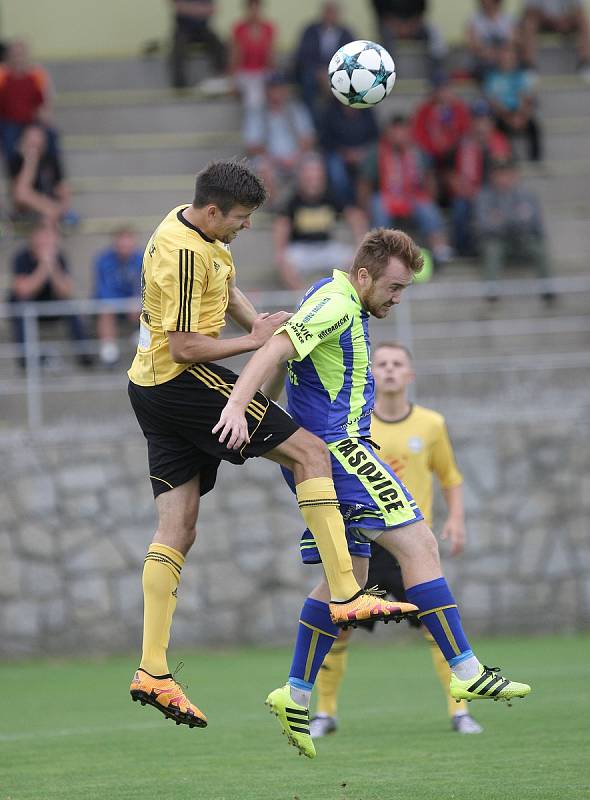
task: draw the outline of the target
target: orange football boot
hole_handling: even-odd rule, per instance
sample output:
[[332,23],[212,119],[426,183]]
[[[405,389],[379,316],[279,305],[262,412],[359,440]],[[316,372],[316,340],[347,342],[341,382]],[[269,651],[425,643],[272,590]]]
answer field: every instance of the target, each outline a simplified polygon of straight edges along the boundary
[[330,602],[329,606],[331,618],[334,624],[346,630],[349,626],[356,627],[357,623],[366,620],[383,620],[386,624],[391,620],[398,622],[410,616],[414,616],[418,611],[418,607],[409,603],[385,600],[382,591],[374,587],[368,590],[362,590],[347,602]]
[[181,687],[170,674],[158,677],[154,677],[142,669],[138,669],[135,674],[130,687],[130,693],[133,700],[138,701],[143,705],[147,704],[151,705],[162,713],[166,717],[174,720],[177,725],[184,724],[190,727],[206,727],[208,723],[207,718],[198,708],[189,701]]

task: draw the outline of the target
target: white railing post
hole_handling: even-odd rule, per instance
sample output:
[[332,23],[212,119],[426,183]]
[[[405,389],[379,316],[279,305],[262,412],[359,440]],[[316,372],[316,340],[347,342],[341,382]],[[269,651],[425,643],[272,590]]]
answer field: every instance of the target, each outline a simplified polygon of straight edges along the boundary
[[26,304],[23,309],[24,337],[24,352],[26,376],[27,408],[27,414],[28,426],[32,431],[41,428],[43,419],[41,389],[40,343],[39,330],[39,320],[35,304]]

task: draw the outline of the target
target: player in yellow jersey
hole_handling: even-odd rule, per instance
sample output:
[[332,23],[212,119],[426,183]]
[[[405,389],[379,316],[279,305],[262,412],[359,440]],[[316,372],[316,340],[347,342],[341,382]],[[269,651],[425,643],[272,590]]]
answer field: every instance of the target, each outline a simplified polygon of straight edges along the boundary
[[[265,456],[294,471],[300,509],[320,548],[331,596],[330,611],[335,624],[344,620],[400,616],[400,605],[361,591],[354,575],[332,478],[328,449],[320,439],[297,425],[292,418],[258,391],[246,407],[249,443],[230,452],[211,432],[238,378],[232,371],[212,362],[260,348],[289,317],[288,313],[259,314],[236,285],[234,265],[229,245],[241,230],[251,228],[251,215],[267,198],[261,180],[243,163],[231,160],[212,163],[197,176],[194,201],[171,210],[148,240],[142,266],[142,308],[137,352],[129,372],[129,397],[147,442],[150,477],[158,513],[158,527],[146,557],[143,574],[144,618],[142,658],[129,689],[134,700],[150,704],[178,724],[205,727],[208,719],[189,699],[170,673],[167,662],[167,649],[182,566],[195,538],[200,497],[213,488],[221,459],[242,465],[248,457]],[[219,339],[227,314],[247,332],[243,336]]]
[[[401,342],[379,344],[373,353],[372,364],[376,393],[370,436],[379,446],[379,457],[392,468],[405,484],[423,512],[427,524],[432,528],[433,474],[437,477],[445,497],[448,513],[440,538],[449,540],[451,556],[462,552],[465,540],[462,477],[457,467],[444,419],[440,413],[409,402],[408,389],[415,379],[412,358],[408,349]],[[316,715],[310,722],[310,731],[314,739],[337,731],[337,702],[339,689],[346,669],[350,631],[343,631],[322,664],[316,684],[318,692]],[[463,734],[482,733],[482,727],[468,714],[466,701],[458,703],[449,694],[450,668],[430,634],[422,628],[430,645],[433,664],[445,694],[453,730]],[[377,544],[373,544],[367,585],[380,584],[399,600],[405,600],[405,595],[399,565],[391,555]],[[409,623],[416,626],[420,624],[415,618],[408,618]]]

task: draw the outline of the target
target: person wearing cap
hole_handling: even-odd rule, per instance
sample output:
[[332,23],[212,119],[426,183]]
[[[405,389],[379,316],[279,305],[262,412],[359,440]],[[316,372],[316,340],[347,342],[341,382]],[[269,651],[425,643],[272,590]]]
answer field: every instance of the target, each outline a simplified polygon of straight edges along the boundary
[[[523,262],[532,263],[539,279],[548,279],[551,275],[551,268],[541,209],[537,196],[523,186],[513,158],[504,158],[492,161],[489,185],[482,188],[475,201],[475,226],[481,252],[484,279],[490,282],[488,300],[492,302],[498,299],[494,284],[501,277],[505,267],[511,263],[518,265]],[[556,299],[548,284],[544,283],[541,295],[547,306]]]
[[511,145],[507,137],[495,128],[490,107],[485,99],[479,98],[473,102],[470,109],[472,122],[471,128],[462,138],[456,151],[453,170],[450,177],[451,197],[451,215],[454,248],[459,255],[472,255],[474,250],[472,223],[474,201],[481,188],[489,183],[491,163],[495,160],[508,158],[511,154]]

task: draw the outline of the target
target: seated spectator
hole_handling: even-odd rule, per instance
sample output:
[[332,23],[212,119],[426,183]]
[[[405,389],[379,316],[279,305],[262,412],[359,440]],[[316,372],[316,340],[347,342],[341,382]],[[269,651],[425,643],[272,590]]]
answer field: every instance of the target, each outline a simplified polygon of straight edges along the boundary
[[378,128],[374,110],[369,108],[360,110],[348,107],[334,99],[327,107],[321,121],[319,136],[325,156],[330,186],[338,200],[344,205],[356,205],[356,186],[359,175],[359,169],[367,154],[369,147],[378,137]]
[[278,187],[293,178],[303,154],[313,146],[315,139],[314,125],[308,111],[302,103],[293,99],[290,87],[284,74],[275,72],[267,81],[266,108],[246,114],[244,125],[244,140],[248,155],[255,159],[256,166],[265,181],[271,200],[275,200]]
[[474,245],[472,230],[473,203],[481,188],[489,183],[491,164],[496,160],[509,158],[511,154],[510,142],[502,133],[495,128],[489,104],[484,99],[479,99],[471,106],[472,128],[462,139],[457,150],[450,183],[452,195],[451,211],[453,230],[453,245],[459,255],[473,255]]
[[217,75],[225,73],[227,62],[226,47],[210,26],[210,21],[215,12],[215,0],[170,0],[174,14],[173,25],[173,34],[170,58],[171,80],[173,88],[183,88],[188,85],[187,68],[188,48],[190,44],[197,43],[204,45],[214,71]]
[[469,129],[471,120],[468,106],[455,95],[446,76],[440,75],[434,82],[430,97],[417,108],[412,118],[412,131],[414,140],[431,159],[434,166],[437,180],[439,202],[446,204],[449,196],[448,182],[456,149],[461,138]]
[[490,69],[499,67],[499,49],[505,45],[514,43],[516,36],[516,26],[512,16],[502,10],[503,0],[479,0],[479,9],[469,18],[467,26],[467,43],[471,58],[470,72],[478,81],[482,81]]
[[427,20],[428,6],[427,0],[372,0],[381,42],[388,51],[395,54],[397,40],[417,40],[426,42],[429,64],[429,75],[431,80],[435,80],[444,70],[444,63],[447,53],[447,48],[440,30]]
[[261,12],[262,0],[246,0],[246,17],[234,25],[231,43],[230,66],[236,86],[241,96],[244,107],[248,110],[256,110],[261,108],[265,101],[265,86],[266,80],[274,64],[274,53],[275,29],[272,23],[263,18]]
[[114,232],[111,246],[97,255],[94,266],[95,289],[94,298],[104,300],[134,298],[138,300],[138,309],[122,316],[110,311],[102,311],[97,318],[97,332],[100,343],[99,356],[101,362],[109,367],[118,362],[120,354],[117,338],[117,325],[119,316],[125,317],[132,323],[137,323],[139,310],[139,300],[141,293],[142,251],[138,249],[136,232],[131,227],[121,227]]
[[525,0],[522,24],[522,37],[523,59],[529,69],[535,69],[537,58],[537,36],[539,31],[576,35],[577,39],[578,73],[584,80],[590,81],[590,23],[582,0]]
[[320,19],[306,27],[301,35],[294,57],[294,77],[301,90],[301,97],[316,123],[318,122],[322,106],[328,96],[329,85],[326,76],[329,63],[333,55],[340,47],[356,38],[350,29],[341,24],[341,12],[339,4],[333,0],[323,3]]
[[[492,166],[490,185],[482,189],[475,201],[475,224],[483,260],[484,279],[491,282],[488,300],[493,301],[498,299],[492,284],[498,279],[509,262],[527,261],[533,264],[539,278],[550,278],[551,271],[541,211],[537,197],[522,186],[516,167],[512,160],[495,161]],[[544,289],[542,296],[547,304],[555,300],[553,292]]]
[[384,227],[414,225],[431,250],[436,263],[440,265],[450,260],[451,254],[442,214],[434,200],[435,190],[434,176],[425,156],[412,142],[410,123],[406,117],[396,115],[389,121],[377,143],[372,147],[362,167],[358,188],[359,205],[366,210],[372,225]]
[[282,282],[290,289],[301,289],[308,285],[312,276],[328,275],[334,267],[349,268],[355,248],[334,239],[335,228],[338,216],[342,213],[359,241],[366,231],[365,217],[359,209],[352,207],[345,207],[329,192],[324,164],[319,155],[310,153],[303,160],[299,170],[296,189],[276,218],[274,224],[275,256]]
[[489,72],[484,83],[484,92],[493,109],[497,127],[510,138],[522,135],[526,136],[528,144],[528,155],[531,160],[538,161],[542,159],[541,136],[539,123],[535,115],[536,100],[532,76],[518,65],[516,49],[513,45],[505,45],[500,51],[499,67]]
[[25,127],[34,123],[42,124],[48,131],[50,150],[57,152],[57,135],[51,124],[51,104],[49,75],[41,66],[31,64],[28,48],[23,40],[15,40],[7,47],[5,64],[0,65],[0,142],[7,165],[16,151],[18,141]]
[[[9,291],[8,302],[16,304],[74,299],[74,287],[65,256],[60,249],[59,235],[55,226],[41,224],[32,231],[28,246],[16,254],[13,263],[12,279]],[[43,321],[54,321],[62,319],[68,328],[71,339],[78,345],[87,338],[81,319],[76,315],[68,315],[63,317],[43,317]],[[24,317],[18,316],[12,319],[14,341],[22,347],[24,343]],[[84,366],[89,366],[94,362],[90,355],[78,351],[77,362]],[[19,364],[24,366],[24,353],[19,358]]]
[[78,215],[71,210],[71,192],[58,157],[49,147],[47,133],[44,127],[38,124],[31,124],[24,129],[15,151],[9,162],[9,172],[11,180],[11,193],[16,214],[31,212],[39,215],[41,219],[50,224],[55,224],[61,220],[71,223],[78,222]]

